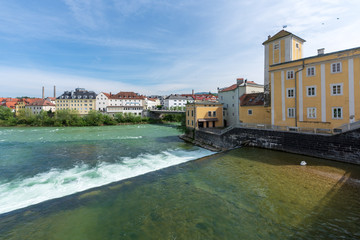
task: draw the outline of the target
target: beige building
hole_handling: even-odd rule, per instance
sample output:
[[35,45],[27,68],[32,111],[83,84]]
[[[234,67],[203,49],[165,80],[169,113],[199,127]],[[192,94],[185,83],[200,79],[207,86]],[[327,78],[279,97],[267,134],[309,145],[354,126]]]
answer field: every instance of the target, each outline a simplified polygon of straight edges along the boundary
[[191,129],[208,128],[218,128],[224,126],[223,121],[223,107],[221,103],[217,103],[205,101],[201,102],[197,102],[189,103],[186,106],[186,127]]
[[97,109],[96,108],[96,96],[95,92],[91,91],[88,91],[83,88],[76,88],[75,91],[65,91],[62,95],[57,98],[56,99],[56,110],[66,110],[64,109],[74,110],[78,111],[80,115],[85,115],[89,113],[89,111]]

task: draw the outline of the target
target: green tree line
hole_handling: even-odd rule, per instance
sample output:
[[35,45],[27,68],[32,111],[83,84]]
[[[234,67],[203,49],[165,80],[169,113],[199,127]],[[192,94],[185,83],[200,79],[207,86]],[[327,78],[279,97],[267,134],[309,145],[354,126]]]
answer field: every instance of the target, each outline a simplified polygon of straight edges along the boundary
[[38,114],[33,114],[29,109],[21,110],[17,116],[7,107],[0,106],[0,126],[71,126],[91,126],[114,125],[125,123],[131,123],[135,124],[144,123],[160,123],[164,121],[169,122],[183,122],[185,117],[185,115],[167,114],[161,120],[151,119],[147,117],[143,117],[132,114],[122,113],[118,113],[113,116],[107,115],[95,110],[90,111],[87,115],[80,116],[78,112],[74,110],[59,110],[55,112],[50,112],[42,111]]

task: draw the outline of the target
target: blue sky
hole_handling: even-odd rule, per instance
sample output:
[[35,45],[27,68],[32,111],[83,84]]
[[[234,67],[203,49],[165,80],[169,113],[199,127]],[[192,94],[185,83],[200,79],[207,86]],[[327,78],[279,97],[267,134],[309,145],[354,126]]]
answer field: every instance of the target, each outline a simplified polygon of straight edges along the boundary
[[360,46],[360,18],[358,14],[360,7],[360,1],[356,0],[296,0],[271,1],[265,0],[250,1],[232,0],[221,1],[209,0],[186,0],[180,1],[152,0],[56,0],[49,1],[38,0],[0,0],[0,96],[41,96],[41,88],[45,85],[45,94],[51,96],[55,84],[59,96],[63,91],[81,87],[98,92],[134,91],[143,94],[190,93],[193,88],[196,92],[205,91],[216,92],[217,87],[225,87],[235,83],[235,78],[242,77],[263,84],[263,50],[262,42],[282,29],[282,25],[287,25],[287,30],[308,41],[304,44],[304,56],[316,55],[317,48],[325,48],[325,53]]

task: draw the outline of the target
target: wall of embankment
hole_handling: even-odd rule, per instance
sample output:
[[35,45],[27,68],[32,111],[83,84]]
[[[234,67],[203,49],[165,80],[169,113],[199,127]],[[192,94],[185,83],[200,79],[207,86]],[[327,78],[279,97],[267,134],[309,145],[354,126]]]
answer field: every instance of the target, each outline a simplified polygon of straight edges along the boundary
[[239,147],[244,145],[283,151],[293,153],[328,159],[360,165],[360,129],[355,130],[335,135],[318,135],[305,133],[289,132],[283,132],[270,130],[266,130],[243,128],[235,128],[221,135],[204,131],[197,131],[193,133],[194,140],[199,143],[205,144],[222,149],[229,149]]

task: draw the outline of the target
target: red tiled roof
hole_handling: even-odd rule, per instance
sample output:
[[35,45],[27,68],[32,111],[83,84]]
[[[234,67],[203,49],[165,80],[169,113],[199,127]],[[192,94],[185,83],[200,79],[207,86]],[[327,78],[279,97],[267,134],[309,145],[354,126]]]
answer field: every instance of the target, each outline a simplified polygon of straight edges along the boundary
[[13,109],[15,109],[15,104],[18,102],[16,101],[7,101],[9,102],[5,102],[0,105],[3,106]]
[[145,97],[134,92],[120,92],[114,95],[114,94],[105,93],[103,92],[104,96],[105,95],[110,99],[145,99]]
[[33,102],[28,104],[28,105],[33,106],[56,106],[56,105],[44,99],[39,99],[41,100],[33,101]]
[[219,90],[219,92],[222,92],[231,91],[237,88],[239,86],[236,84],[234,84],[229,87]]
[[20,99],[14,98],[1,98],[1,102],[16,102],[20,101]]
[[258,93],[244,94],[240,97],[240,106],[255,106],[264,105],[264,93],[260,92],[262,93]]

